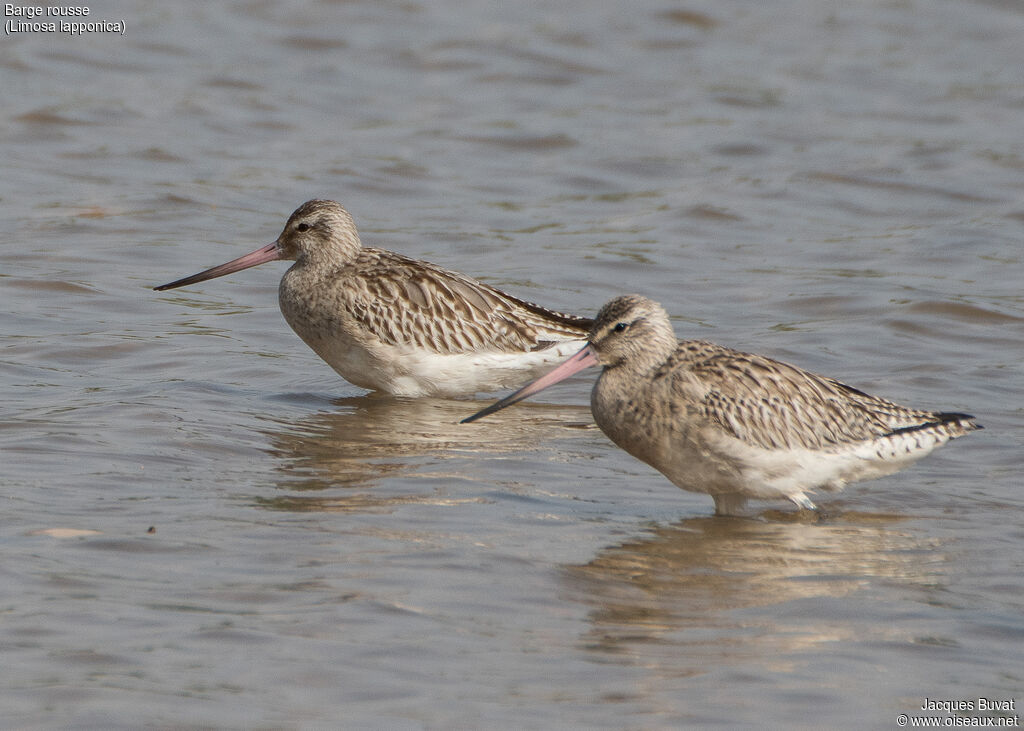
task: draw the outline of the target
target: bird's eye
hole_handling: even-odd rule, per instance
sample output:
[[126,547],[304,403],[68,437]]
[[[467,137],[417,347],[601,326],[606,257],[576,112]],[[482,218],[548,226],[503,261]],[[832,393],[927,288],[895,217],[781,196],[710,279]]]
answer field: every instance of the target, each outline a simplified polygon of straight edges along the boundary
[[613,331],[616,332],[623,332],[628,327],[628,323],[624,322],[619,322],[614,326]]
[[304,222],[297,225],[296,230],[299,232],[306,232],[311,228],[309,224]]

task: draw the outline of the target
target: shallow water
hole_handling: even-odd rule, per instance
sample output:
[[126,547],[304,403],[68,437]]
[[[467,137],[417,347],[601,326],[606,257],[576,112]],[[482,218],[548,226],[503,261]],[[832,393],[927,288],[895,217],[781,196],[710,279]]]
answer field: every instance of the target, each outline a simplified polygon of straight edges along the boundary
[[[5,727],[673,728],[687,725],[885,727],[918,710],[925,699],[1024,699],[1023,501],[1020,488],[1024,233],[1021,51],[1024,11],[1012,2],[690,3],[684,8],[643,0],[628,7],[609,3],[114,3],[91,6],[94,18],[126,19],[126,35],[11,34],[0,47],[3,88],[0,285],[6,312],[0,390],[4,543],[0,683]],[[550,306],[587,315],[624,290],[645,293],[666,305],[680,333],[782,358],[910,405],[975,413],[987,429],[951,444],[907,472],[820,499],[828,517],[812,522],[776,504],[753,520],[713,518],[710,498],[684,492],[609,444],[589,419],[587,375],[472,426],[456,423],[488,401],[405,400],[369,395],[339,379],[290,332],[277,309],[275,264],[167,294],[149,289],[273,241],[291,210],[310,196],[338,198],[354,215],[366,242],[449,266]]]

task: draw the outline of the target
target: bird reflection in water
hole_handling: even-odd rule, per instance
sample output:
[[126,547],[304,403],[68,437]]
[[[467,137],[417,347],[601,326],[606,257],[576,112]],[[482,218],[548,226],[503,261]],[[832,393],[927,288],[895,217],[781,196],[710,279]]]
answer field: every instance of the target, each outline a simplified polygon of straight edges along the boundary
[[[451,504],[461,501],[482,501],[482,497],[453,497],[448,487],[459,481],[501,483],[509,474],[505,458],[572,461],[571,441],[596,431],[587,407],[543,406],[523,411],[522,417],[502,422],[491,430],[467,430],[458,423],[465,415],[467,402],[432,398],[404,398],[375,394],[332,401],[330,410],[314,414],[300,422],[280,423],[266,431],[277,459],[278,485],[289,494],[257,499],[258,504],[269,509],[296,511],[389,512],[397,506],[410,503]],[[407,494],[367,492],[389,478],[400,478],[391,485]]]
[[590,630],[582,641],[587,650],[604,654],[639,653],[647,660],[662,662],[673,676],[699,674],[709,664],[780,661],[778,654],[886,631],[887,617],[872,615],[872,592],[867,588],[897,584],[905,594],[908,585],[929,593],[939,583],[948,559],[938,544],[901,528],[902,517],[847,512],[835,523],[814,522],[797,515],[780,514],[768,521],[739,518],[693,518],[672,526],[655,528],[650,536],[606,549],[586,564],[565,567],[566,597],[590,606]]

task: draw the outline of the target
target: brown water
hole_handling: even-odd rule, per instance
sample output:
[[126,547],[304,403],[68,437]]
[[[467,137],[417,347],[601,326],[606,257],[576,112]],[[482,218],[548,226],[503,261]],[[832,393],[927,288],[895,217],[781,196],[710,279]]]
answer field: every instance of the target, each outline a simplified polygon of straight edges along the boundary
[[[1024,282],[1024,12],[1017,2],[902,2],[485,3],[403,2],[92,4],[92,18],[125,19],[126,35],[8,34],[0,45],[4,105],[0,130],[0,286],[6,315],[0,388],[4,559],[0,574],[0,702],[4,728],[462,728],[893,727],[900,713],[919,715],[924,698],[1024,700],[1024,498],[1021,491]],[[612,295],[635,290],[663,302],[680,332],[779,357],[911,405],[975,413],[985,427],[906,472],[820,501],[829,517],[814,523],[776,505],[754,520],[714,519],[708,497],[685,493],[611,445],[590,422],[585,376],[470,428],[456,422],[487,402],[371,398],[338,378],[289,331],[276,308],[277,265],[165,294],[149,287],[227,260],[274,239],[291,209],[312,196],[337,198],[351,210],[367,242],[450,266],[551,306],[590,315]]]

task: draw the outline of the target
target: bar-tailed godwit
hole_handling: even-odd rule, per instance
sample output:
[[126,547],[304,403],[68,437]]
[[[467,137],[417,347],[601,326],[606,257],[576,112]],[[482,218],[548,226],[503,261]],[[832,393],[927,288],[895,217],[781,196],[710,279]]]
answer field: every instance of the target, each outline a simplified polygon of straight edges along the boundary
[[604,366],[591,394],[591,407],[596,423],[611,440],[632,455],[656,468],[680,488],[712,495],[718,515],[740,514],[748,499],[788,499],[803,509],[816,509],[806,494],[816,489],[839,490],[848,483],[885,476],[906,467],[949,440],[981,428],[969,414],[914,410],[867,394],[836,381],[766,357],[740,352],[701,340],[677,341],[665,309],[647,298],[632,295],[615,298],[601,309],[582,350],[551,372],[465,420],[470,422],[528,397],[591,365]]
[[155,288],[159,291],[186,286],[279,259],[295,261],[279,282],[279,304],[285,319],[302,340],[345,379],[358,386],[404,396],[454,396],[514,387],[539,375],[582,346],[593,320],[557,312],[515,297],[456,272],[381,249],[362,247],[352,216],[333,200],[310,200],[293,212],[276,242],[221,265]]

